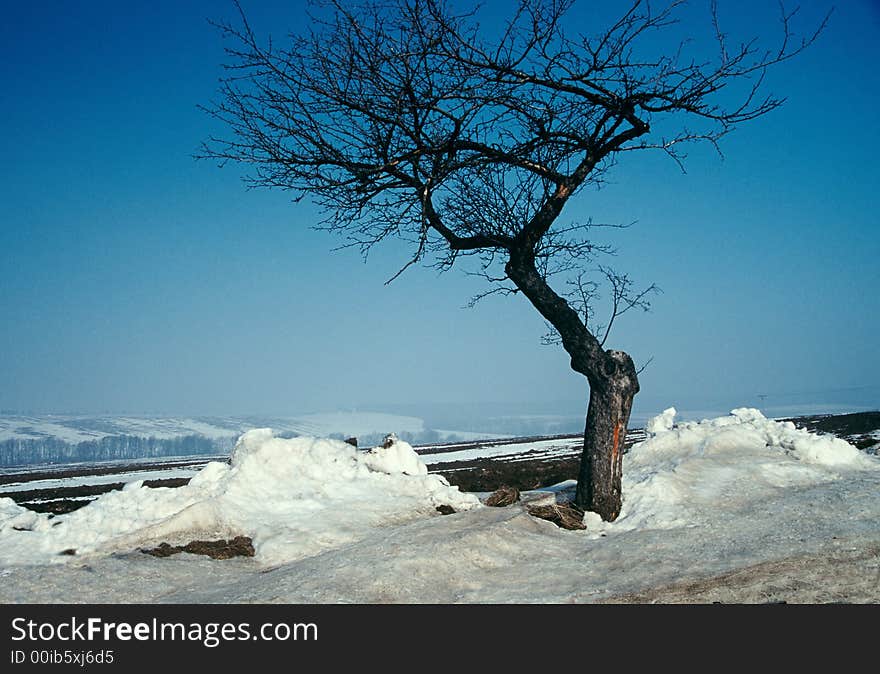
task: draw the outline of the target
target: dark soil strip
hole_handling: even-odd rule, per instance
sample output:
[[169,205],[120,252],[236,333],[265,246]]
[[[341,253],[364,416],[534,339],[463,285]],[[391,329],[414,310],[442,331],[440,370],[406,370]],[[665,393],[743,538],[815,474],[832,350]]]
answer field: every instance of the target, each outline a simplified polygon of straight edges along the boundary
[[835,415],[822,415],[787,419],[795,424],[799,428],[833,434],[839,436],[843,436],[867,434],[880,428],[880,411]]
[[[108,492],[122,489],[126,483],[110,483],[106,484],[77,486],[3,493],[2,496],[11,498],[21,505],[33,511],[57,514],[65,514],[85,506],[93,500],[83,497],[95,497]],[[191,478],[166,478],[164,479],[148,480],[144,481],[144,486],[152,488],[161,487],[175,488],[187,484]]]
[[441,443],[438,445],[422,445],[413,447],[417,454],[438,454],[484,448],[527,443],[550,440],[573,440],[582,439],[582,434],[575,435],[569,434],[562,435],[540,436],[533,436],[492,440],[485,440],[457,443]]
[[[79,497],[97,496],[110,491],[121,490],[126,484],[122,482],[93,485],[87,485],[18,491],[14,492],[5,492],[1,496],[11,498],[17,502],[24,502],[59,499],[67,499]],[[187,484],[191,478],[163,478],[165,479],[148,480],[144,481],[144,485],[151,488],[162,487],[178,487]]]
[[867,450],[871,453],[877,454],[876,447],[880,442],[870,434],[875,431],[880,429],[880,411],[835,415],[823,415],[785,419],[794,423],[796,427],[815,432],[832,434],[847,441],[860,450]]
[[507,486],[523,491],[531,490],[561,482],[577,475],[580,462],[579,456],[559,459],[550,459],[527,461],[504,462],[481,459],[468,462],[472,467],[459,469],[446,472],[442,470],[434,471],[443,476],[453,485],[466,492],[493,492],[503,486]]
[[95,475],[113,475],[119,473],[144,471],[163,470],[177,468],[185,468],[203,465],[212,461],[229,462],[229,456],[206,456],[204,458],[200,457],[183,460],[126,463],[104,465],[59,467],[53,470],[25,471],[0,475],[0,485],[10,484],[10,483]]
[[241,556],[248,557],[253,557],[255,553],[251,538],[246,536],[238,536],[230,540],[198,541],[193,541],[183,546],[173,546],[163,542],[156,548],[140,550],[150,555],[162,558],[183,552],[208,556],[214,559],[228,559]]

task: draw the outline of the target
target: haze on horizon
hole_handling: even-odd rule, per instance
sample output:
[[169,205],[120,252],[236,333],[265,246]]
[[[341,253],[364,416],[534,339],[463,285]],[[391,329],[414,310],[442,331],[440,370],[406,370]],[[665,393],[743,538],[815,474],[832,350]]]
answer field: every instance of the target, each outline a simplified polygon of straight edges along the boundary
[[[217,128],[196,106],[212,100],[221,69],[223,42],[205,19],[233,17],[231,2],[153,3],[22,3],[8,7],[0,33],[0,68],[5,86],[0,194],[0,409],[17,411],[291,415],[338,409],[415,411],[455,407],[475,410],[578,414],[586,408],[586,383],[571,371],[563,349],[539,344],[547,327],[521,297],[488,298],[471,310],[463,307],[483,284],[462,272],[412,268],[388,287],[386,282],[409,258],[404,245],[382,245],[364,265],[356,250],[330,251],[341,242],[309,228],[319,216],[307,203],[293,204],[287,194],[245,190],[238,170],[191,159],[199,143]],[[826,32],[812,48],[768,77],[770,90],[789,98],[781,110],[744,126],[723,142],[724,162],[707,147],[691,151],[685,176],[662,155],[619,162],[601,192],[585,192],[568,215],[636,225],[597,234],[620,250],[613,264],[645,285],[655,282],[663,291],[648,314],[632,312],[621,318],[607,346],[628,350],[639,364],[649,361],[635,409],[647,412],[670,406],[709,410],[735,406],[831,404],[867,408],[880,407],[880,305],[880,225],[877,206],[880,88],[880,10],[871,0],[852,0],[837,7]],[[299,10],[281,2],[244,2],[256,30],[281,35],[297,23]],[[719,3],[733,33],[745,36],[775,16],[758,0]],[[803,21],[821,19],[818,3],[809,3]],[[502,19],[498,2],[488,4],[487,18]]]

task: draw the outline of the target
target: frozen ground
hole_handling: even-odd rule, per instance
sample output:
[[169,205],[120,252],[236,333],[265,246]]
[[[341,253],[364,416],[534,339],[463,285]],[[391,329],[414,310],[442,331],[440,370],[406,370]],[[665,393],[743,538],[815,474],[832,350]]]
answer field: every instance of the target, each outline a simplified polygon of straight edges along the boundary
[[[608,524],[587,513],[587,531],[566,531],[530,516],[521,505],[488,509],[429,474],[405,442],[385,452],[360,453],[332,441],[281,440],[264,433],[245,436],[230,467],[212,463],[192,484],[176,490],[148,490],[135,484],[64,517],[48,519],[0,499],[1,600],[5,602],[555,602],[631,601],[880,601],[880,461],[835,438],[811,434],[765,418],[753,410],[738,410],[724,418],[673,426],[672,412],[651,424],[652,435],[625,455],[624,508],[617,522]],[[162,560],[137,552],[143,544],[243,534],[254,537],[257,557],[216,561],[184,554]],[[442,517],[433,508],[450,504],[460,512]],[[59,555],[63,546],[77,549],[76,555]],[[554,498],[565,498],[565,484]]]
[[65,477],[41,479],[25,481],[12,481],[0,485],[0,496],[7,493],[25,490],[47,490],[78,486],[91,486],[112,483],[167,479],[190,478],[203,468],[206,463],[202,462],[191,467],[177,468],[159,468],[155,470],[144,469],[133,471],[125,471],[107,474],[89,475],[81,475],[74,477]]

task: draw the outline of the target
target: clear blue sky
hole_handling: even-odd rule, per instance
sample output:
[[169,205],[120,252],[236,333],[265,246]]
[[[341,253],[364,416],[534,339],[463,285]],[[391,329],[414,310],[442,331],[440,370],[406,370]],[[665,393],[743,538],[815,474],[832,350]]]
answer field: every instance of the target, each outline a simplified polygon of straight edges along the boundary
[[[539,345],[545,324],[520,297],[489,299],[473,309],[462,308],[480,284],[461,273],[414,269],[389,287],[382,284],[406,259],[407,251],[393,244],[376,250],[365,266],[355,251],[329,252],[339,242],[308,229],[316,213],[281,193],[244,190],[238,170],[191,159],[201,140],[217,128],[196,106],[212,100],[223,59],[221,40],[205,19],[234,17],[232,3],[143,1],[5,2],[0,45],[3,91],[0,121],[0,410],[290,414],[348,408],[383,409],[396,403],[508,403],[545,412],[580,410],[586,399],[586,383],[569,369],[561,349]],[[725,161],[707,150],[693,150],[685,176],[663,157],[624,158],[611,176],[613,185],[580,199],[570,215],[639,223],[608,238],[621,250],[617,264],[639,280],[663,288],[650,314],[626,315],[608,344],[631,352],[637,363],[655,359],[642,378],[641,408],[757,403],[756,396],[850,389],[863,405],[874,406],[880,369],[878,156],[880,152],[880,7],[870,0],[842,0],[821,40],[803,56],[773,72],[768,83],[789,102],[770,116],[744,126],[724,142]],[[303,22],[296,3],[244,1],[256,29],[280,35]],[[732,32],[748,37],[775,3],[722,1]],[[804,0],[805,21],[818,20],[822,2]]]

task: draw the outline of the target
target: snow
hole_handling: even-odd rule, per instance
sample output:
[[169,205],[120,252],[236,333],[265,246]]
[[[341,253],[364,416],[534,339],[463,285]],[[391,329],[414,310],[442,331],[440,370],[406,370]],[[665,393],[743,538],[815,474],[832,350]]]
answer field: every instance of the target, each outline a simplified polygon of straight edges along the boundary
[[[73,461],[61,463],[8,466],[0,467],[0,479],[11,479],[10,476],[19,477],[22,484],[35,483],[34,475],[57,474],[70,476],[57,478],[61,481],[93,474],[103,474],[124,475],[122,468],[138,466],[135,472],[154,468],[158,471],[181,465],[194,465],[194,470],[198,470],[206,463],[213,460],[226,460],[229,452],[214,454],[184,454],[172,456],[152,456],[133,458],[110,459],[83,461]],[[58,486],[72,486],[77,483],[67,482]],[[114,467],[119,468],[119,472],[113,473]],[[230,446],[234,446],[234,441]]]
[[674,419],[677,413],[675,407],[670,407],[658,415],[650,419],[646,425],[646,432],[650,435],[654,435],[666,431],[671,430],[674,424]]
[[363,445],[394,431],[412,441],[482,435],[446,431],[440,432],[427,428],[423,419],[416,417],[354,410],[339,412],[282,417],[162,417],[66,415],[0,416],[0,462],[5,466],[48,465],[72,461],[131,459],[154,455],[164,458],[193,453],[212,455],[228,452],[241,434],[254,428],[272,427],[279,436],[358,437]]
[[388,446],[374,448],[368,453],[362,456],[364,463],[371,469],[378,472],[391,474],[399,472],[408,475],[428,475],[427,467],[409,445],[396,440]]
[[831,436],[819,436],[796,428],[793,423],[766,419],[759,410],[747,408],[734,409],[729,416],[696,422],[684,422],[673,428],[675,410],[671,407],[650,421],[648,427],[652,437],[634,446],[624,460],[624,502],[620,517],[613,525],[599,523],[592,530],[597,531],[645,528],[669,528],[702,524],[714,509],[743,507],[771,496],[781,489],[819,484],[840,479],[840,470],[875,470],[879,463],[843,441]]
[[[405,442],[364,453],[337,441],[314,438],[280,439],[266,429],[247,432],[237,443],[231,465],[209,463],[185,488],[149,490],[136,481],[123,491],[106,494],[80,510],[51,520],[0,498],[0,601],[322,602],[578,602],[603,600],[691,579],[706,579],[750,566],[795,569],[797,559],[868,559],[880,542],[880,461],[831,436],[819,436],[764,417],[758,410],[741,408],[724,417],[676,424],[672,409],[650,422],[651,435],[624,456],[623,507],[619,520],[608,524],[588,512],[585,531],[565,531],[528,515],[523,507],[489,508],[425,471],[424,463]],[[135,551],[157,541],[177,542],[238,534],[253,536],[257,557],[216,562],[187,555],[161,561]],[[854,571],[841,563],[808,598],[839,597]],[[761,577],[754,594],[773,599],[778,579]],[[563,500],[571,489],[569,482],[545,494]],[[436,505],[452,505],[459,513],[439,517]],[[880,601],[880,589],[856,600]],[[75,556],[57,555],[69,546],[78,549]]]
[[51,438],[74,445],[86,441],[92,441],[115,435],[124,435],[170,439],[185,435],[198,435],[217,440],[234,436],[241,432],[242,421],[233,419],[210,422],[191,418],[69,415],[42,415],[38,416],[0,416],[0,442],[8,440]]
[[458,511],[477,506],[478,499],[449,486],[443,477],[429,474],[409,444],[397,440],[390,447],[361,452],[342,441],[312,438],[276,439],[270,429],[256,429],[243,434],[233,451],[230,465],[211,461],[183,488],[144,488],[142,479],[128,484],[122,491],[110,492],[63,518],[35,517],[6,499],[0,499],[0,564],[66,562],[71,556],[58,557],[63,550],[76,549],[78,557],[131,549],[160,540],[246,534],[253,538],[258,560],[266,565],[286,562],[356,541],[374,529],[437,513],[436,506],[450,505]]
[[108,433],[80,429],[70,428],[51,416],[38,418],[34,417],[0,417],[0,442],[8,440],[21,439],[37,439],[47,437],[51,437],[71,444],[103,438]]
[[270,418],[224,417],[206,418],[68,415],[12,416],[0,415],[0,440],[52,438],[72,444],[100,439],[108,436],[123,435],[169,439],[187,435],[198,435],[215,440],[236,437],[260,423],[270,423],[277,433],[328,436],[332,434],[364,435],[403,432],[419,433],[426,430],[423,419],[415,417],[373,412],[345,411],[339,412]]

